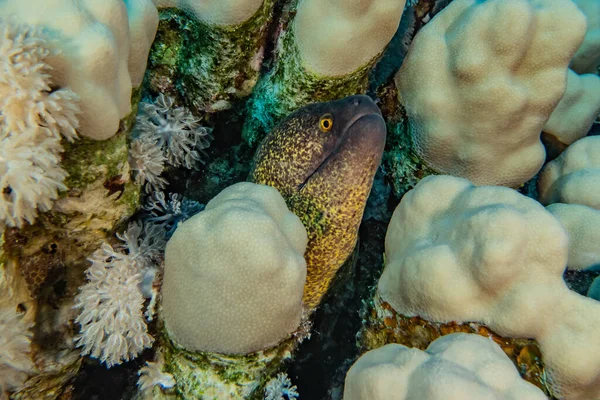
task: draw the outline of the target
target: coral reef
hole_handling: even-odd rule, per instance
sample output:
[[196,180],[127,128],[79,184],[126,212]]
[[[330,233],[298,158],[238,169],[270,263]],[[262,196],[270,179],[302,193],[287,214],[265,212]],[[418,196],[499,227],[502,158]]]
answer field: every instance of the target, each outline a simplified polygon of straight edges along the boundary
[[548,210],[561,221],[569,235],[569,252],[568,267],[572,269],[584,269],[593,267],[600,264],[600,210],[600,193],[598,189],[600,184],[600,136],[591,136],[577,141],[566,149],[560,156],[545,166],[540,175],[538,185],[541,203],[548,206]]
[[397,344],[389,344],[366,353],[359,358],[348,371],[344,392],[344,400],[369,400],[425,398],[429,400],[460,400],[466,398],[501,398],[509,400],[543,400],[547,399],[543,392],[529,383],[521,379],[515,367],[497,344],[490,339],[478,335],[461,333],[453,333],[437,339],[430,344],[426,351],[410,348]]
[[302,291],[306,277],[306,263],[303,256],[307,240],[306,232],[299,219],[288,210],[281,195],[271,187],[243,182],[227,188],[208,203],[203,211],[183,223],[168,242],[165,254],[165,271],[163,285],[163,315],[169,338],[190,351],[206,351],[230,354],[245,354],[274,346],[300,325],[302,314]]
[[565,93],[545,124],[543,128],[544,133],[554,136],[562,145],[569,145],[588,134],[592,125],[600,114],[600,77],[594,74],[589,74],[579,75],[569,69],[567,79],[567,85]]
[[[14,19],[19,22],[45,29],[50,37],[49,44],[52,49],[60,50],[47,61],[53,72],[53,82],[55,86],[63,88],[68,87],[80,97],[79,134],[95,140],[103,140],[112,137],[119,129],[119,123],[131,110],[132,81],[131,72],[138,82],[147,57],[151,37],[156,30],[155,7],[146,0],[108,0],[102,3],[91,3],[79,0],[62,0],[50,5],[44,0],[30,0],[26,2],[3,0],[0,4],[0,14]],[[133,12],[129,21],[128,9]],[[68,17],[69,25],[63,22]],[[134,43],[132,39],[141,40]],[[135,49],[130,56],[131,49]]]
[[600,350],[596,332],[600,325],[600,304],[568,289],[562,275],[567,263],[568,237],[561,224],[540,204],[509,188],[488,186],[476,187],[464,179],[447,176],[426,177],[412,190],[406,194],[392,216],[386,237],[386,266],[379,281],[378,294],[399,313],[408,316],[419,316],[434,322],[481,322],[503,336],[533,338],[539,343],[552,393],[572,399],[589,399],[597,395],[600,383],[600,365],[595,357]]
[[600,68],[600,5],[597,1],[591,0],[572,0],[586,16],[587,22],[587,27],[584,41],[574,56],[571,62],[571,68],[579,74],[598,73],[598,68]]
[[409,119],[411,137],[416,153],[429,167],[438,172],[467,178],[477,184],[498,185],[517,187],[533,177],[543,165],[545,153],[539,136],[545,123],[565,92],[567,68],[571,58],[582,42],[585,32],[585,17],[570,0],[544,1],[531,0],[515,1],[489,1],[455,0],[418,32],[402,65],[395,78],[401,102]]
[[6,309],[0,309],[0,338],[0,399],[8,398],[7,393],[20,387],[34,370],[34,366],[32,361],[29,356],[30,350],[33,324],[25,319],[14,311]]
[[[156,94],[163,93],[178,99],[197,115],[208,120],[211,114],[231,108],[233,104],[250,94],[257,81],[262,61],[268,28],[272,16],[274,0],[263,0],[249,17],[237,3],[228,2],[220,5],[213,1],[206,2],[190,1],[179,2],[169,1],[157,1],[159,6],[176,6],[184,9],[170,8],[160,9],[160,20],[157,38],[149,59],[149,89]],[[253,3],[257,1],[246,1],[245,4]],[[241,16],[248,18],[240,21]],[[208,8],[209,14],[203,14]],[[187,14],[184,10],[192,11]]]

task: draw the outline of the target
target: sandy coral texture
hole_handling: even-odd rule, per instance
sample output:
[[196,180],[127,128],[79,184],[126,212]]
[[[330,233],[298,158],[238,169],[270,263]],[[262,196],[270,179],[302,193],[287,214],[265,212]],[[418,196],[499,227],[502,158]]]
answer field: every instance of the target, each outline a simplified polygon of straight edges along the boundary
[[548,399],[539,388],[521,379],[516,368],[499,346],[490,339],[475,334],[455,333],[439,338],[430,344],[426,351],[395,344],[389,344],[378,349],[367,352],[356,361],[347,373],[343,400],[461,400],[466,399],[543,400]]
[[401,100],[410,119],[413,139],[418,153],[428,166],[441,173],[468,178],[476,184],[518,186],[533,177],[544,163],[545,152],[539,138],[542,128],[565,91],[568,64],[585,36],[585,15],[569,0],[455,0],[417,34],[401,67],[395,78]]
[[339,76],[353,72],[368,63],[383,51],[397,30],[405,4],[405,0],[361,0],[357,1],[335,0],[331,1],[313,0],[304,0],[299,3],[293,27],[297,45],[305,66],[308,70],[319,75],[330,76]]
[[307,243],[307,234],[299,218],[289,211],[281,195],[272,187],[244,182],[228,187],[209,202],[204,210],[191,218],[178,227],[166,247],[163,292],[163,316],[169,336],[188,350],[198,350],[234,354],[244,354],[263,349],[277,343],[299,326],[302,312],[301,302],[306,275],[306,264],[303,256]]
[[568,266],[572,269],[584,269],[600,264],[600,136],[591,136],[579,140],[572,145],[556,159],[546,165],[542,171],[538,184],[540,200],[543,204],[548,205],[547,209],[560,220],[569,233],[569,255]]
[[597,333],[600,328],[600,303],[569,290],[562,277],[567,261],[567,234],[559,221],[535,201],[509,188],[488,186],[476,187],[465,179],[447,176],[431,176],[424,179],[412,190],[406,194],[392,216],[386,237],[386,266],[378,284],[379,295],[401,314],[408,316],[418,315],[433,322],[482,322],[500,335],[521,338],[534,338],[539,342],[552,388],[557,394],[571,399],[588,400],[600,398],[600,338]]
[[595,120],[600,114],[600,77],[594,74],[589,74],[579,75],[569,69],[568,74],[566,91],[557,106],[544,126],[543,131],[557,138],[561,143],[569,145],[581,138],[586,136]]
[[80,96],[82,113],[79,117],[79,133],[83,136],[98,140],[108,139],[117,132],[120,119],[126,116],[131,110],[132,81],[140,83],[151,43],[157,28],[158,20],[156,8],[146,0],[107,0],[103,2],[79,0],[34,0],[24,1],[0,0],[0,15],[45,30],[49,36],[51,49],[61,50],[47,60],[47,64],[51,67],[54,84],[59,88],[69,87]]
[[597,73],[600,66],[600,3],[596,0],[572,0],[586,16],[587,20],[587,28],[584,40],[571,62],[571,68],[579,74],[592,73]]

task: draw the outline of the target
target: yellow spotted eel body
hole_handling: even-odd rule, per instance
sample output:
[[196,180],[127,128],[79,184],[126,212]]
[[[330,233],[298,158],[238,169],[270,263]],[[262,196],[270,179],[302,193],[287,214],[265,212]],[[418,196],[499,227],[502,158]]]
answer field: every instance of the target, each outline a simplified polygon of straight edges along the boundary
[[293,113],[266,136],[257,151],[249,177],[250,181],[275,187],[282,195],[291,211],[299,216],[307,230],[309,242],[305,255],[307,266],[307,280],[304,290],[303,302],[310,310],[317,307],[330,285],[337,271],[351,254],[357,241],[359,227],[376,170],[380,163],[385,143],[386,130],[384,121],[378,108],[368,96],[358,95],[331,102],[310,104]]

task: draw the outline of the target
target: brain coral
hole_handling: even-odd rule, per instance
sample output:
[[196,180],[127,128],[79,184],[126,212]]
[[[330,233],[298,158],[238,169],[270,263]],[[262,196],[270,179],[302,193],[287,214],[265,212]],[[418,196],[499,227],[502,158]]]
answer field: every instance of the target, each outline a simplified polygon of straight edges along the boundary
[[545,158],[545,152],[539,138],[542,128],[565,91],[568,63],[582,42],[585,32],[585,15],[569,0],[456,0],[438,14],[417,34],[395,79],[401,100],[410,120],[413,139],[418,153],[427,165],[438,172],[468,178],[476,184],[518,186],[533,177],[540,170]]
[[567,234],[559,221],[539,203],[509,188],[488,186],[476,187],[465,179],[448,176],[431,176],[424,179],[405,195],[392,216],[386,237],[386,265],[378,286],[380,296],[401,314],[409,316],[417,315],[434,322],[482,322],[500,335],[521,338],[534,338],[539,342],[547,372],[556,392],[571,399],[587,400],[600,398],[600,317],[600,303],[569,290],[562,277],[567,261]]
[[163,315],[170,337],[187,349],[234,354],[245,354],[274,345],[298,327],[301,318],[303,289],[306,278],[306,263],[303,256],[307,243],[307,234],[299,218],[288,210],[285,202],[277,190],[269,186],[243,182],[226,188],[206,205],[205,209],[180,225],[167,243],[163,289]]
[[455,333],[438,338],[430,344],[426,351],[407,347],[397,344],[390,344],[363,354],[353,365],[347,373],[344,390],[344,400],[460,400],[467,399],[490,400],[500,399],[509,400],[542,400],[547,399],[541,390],[521,378],[514,365],[498,345],[491,340],[475,334]]
[[146,0],[114,0],[96,1],[74,0],[34,0],[24,1],[0,0],[0,15],[9,17],[18,22],[41,28],[49,35],[51,48],[60,51],[47,60],[52,70],[53,82],[59,87],[69,87],[80,96],[79,134],[97,140],[107,139],[117,132],[120,120],[131,111],[132,78],[137,84],[141,81],[150,45],[158,24],[156,8]]

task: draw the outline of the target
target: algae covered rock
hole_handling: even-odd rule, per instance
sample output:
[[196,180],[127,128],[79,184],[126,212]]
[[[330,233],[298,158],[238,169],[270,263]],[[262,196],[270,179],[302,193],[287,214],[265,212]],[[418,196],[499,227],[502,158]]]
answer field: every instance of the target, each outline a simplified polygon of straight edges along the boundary
[[[273,13],[274,0],[264,0],[253,15],[244,21],[231,24],[222,24],[228,20],[225,9],[220,11],[220,17],[200,19],[198,15],[188,9],[170,8],[160,9],[160,20],[157,36],[150,54],[148,67],[148,88],[151,92],[167,94],[174,98],[183,99],[183,103],[197,115],[204,116],[231,108],[237,102],[250,94],[257,81],[267,40],[268,27]],[[163,4],[171,5],[169,1]]]

